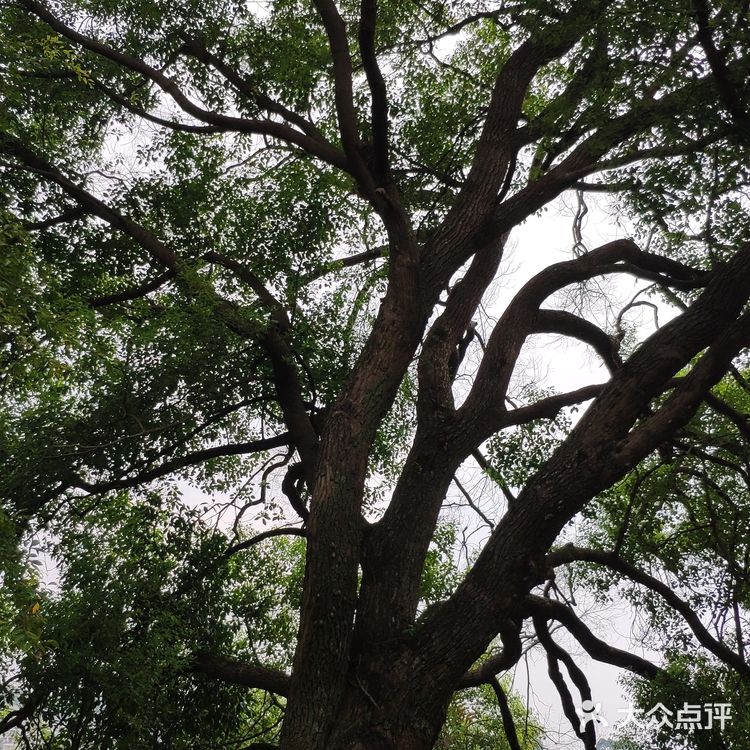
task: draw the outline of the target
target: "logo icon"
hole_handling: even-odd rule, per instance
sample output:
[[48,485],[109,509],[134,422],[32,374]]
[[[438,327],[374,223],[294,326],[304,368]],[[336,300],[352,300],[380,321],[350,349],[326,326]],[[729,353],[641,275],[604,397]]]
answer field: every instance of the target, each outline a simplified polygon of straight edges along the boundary
[[590,721],[603,726],[609,726],[609,723],[604,716],[602,716],[600,703],[595,703],[591,700],[584,700],[581,706],[579,731],[583,732]]

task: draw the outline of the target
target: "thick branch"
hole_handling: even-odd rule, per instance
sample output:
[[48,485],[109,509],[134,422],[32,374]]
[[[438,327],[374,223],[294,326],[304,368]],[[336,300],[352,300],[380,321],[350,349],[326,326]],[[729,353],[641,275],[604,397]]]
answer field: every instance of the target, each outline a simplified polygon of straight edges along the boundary
[[531,595],[526,597],[525,603],[529,611],[540,617],[559,621],[570,632],[593,659],[622,668],[644,677],[652,679],[659,674],[659,668],[643,658],[612,646],[595,636],[592,632],[577,616],[569,607],[562,603],[551,599]]
[[513,299],[493,331],[487,343],[486,352],[478,371],[472,389],[460,410],[468,421],[479,415],[487,426],[480,439],[485,439],[503,423],[505,412],[504,399],[517,358],[528,335],[536,330],[555,330],[577,336],[591,343],[611,364],[615,363],[614,344],[606,335],[590,324],[566,313],[551,311],[540,311],[539,307],[547,297],[566,286],[599,275],[622,272],[651,277],[657,275],[666,286],[677,281],[704,286],[709,276],[668,258],[640,250],[632,240],[617,240],[606,244],[578,258],[549,266],[526,283]]
[[362,0],[359,34],[359,45],[365,73],[371,94],[371,119],[374,155],[373,156],[373,171],[377,182],[389,179],[389,155],[388,136],[389,124],[386,85],[377,58],[375,41],[377,22],[377,0]]
[[617,369],[622,363],[618,353],[619,345],[617,341],[591,322],[566,311],[544,309],[538,311],[532,333],[542,333],[559,334],[575,338],[590,345],[597,353],[611,372]]
[[[745,246],[728,262],[714,271],[703,293],[689,309],[652,334],[615,374],[543,468],[532,478],[500,522],[474,564],[455,592],[422,627],[417,637],[422,660],[438,659],[441,671],[432,673],[432,689],[442,678],[451,685],[482,652],[497,631],[498,623],[516,612],[523,597],[546,577],[545,553],[567,521],[592,497],[611,485],[692,418],[705,392],[723,376],[750,333],[750,326],[742,313],[750,295],[750,246]],[[656,423],[645,420],[642,426],[632,429],[653,399],[664,392],[674,375],[708,346],[706,352],[654,416]]]
[[244,663],[225,657],[213,655],[206,653],[200,653],[195,658],[193,666],[194,671],[215,679],[249,688],[265,690],[285,697],[288,693],[290,677],[285,673],[265,667]]
[[464,674],[458,685],[458,689],[472,687],[492,682],[500,672],[506,671],[515,665],[522,656],[522,645],[520,637],[520,627],[509,621],[508,625],[501,632],[503,647],[502,651],[490,657],[478,667]]
[[479,247],[483,246],[492,236],[499,237],[503,232],[486,234],[478,240],[471,237],[481,225],[496,199],[518,147],[514,135],[528,87],[536,74],[544,65],[568,51],[597,20],[609,4],[610,0],[587,0],[574,3],[569,12],[558,22],[539,29],[515,50],[499,72],[495,82],[487,115],[467,179],[448,215],[431,242],[435,247],[431,252],[431,265],[440,266],[452,256],[456,265],[442,271],[447,276]]
[[127,289],[102,297],[90,298],[87,303],[94,309],[121,302],[139,299],[158,289],[177,276],[176,271],[169,270],[137,286]]

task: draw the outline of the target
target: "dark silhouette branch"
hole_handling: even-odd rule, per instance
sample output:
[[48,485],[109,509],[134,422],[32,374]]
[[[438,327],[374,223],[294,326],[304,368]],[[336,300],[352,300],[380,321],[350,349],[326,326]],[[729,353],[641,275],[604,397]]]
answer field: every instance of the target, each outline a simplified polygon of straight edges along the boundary
[[461,689],[491,683],[500,672],[506,671],[515,665],[522,656],[522,645],[520,637],[520,629],[515,623],[508,621],[500,633],[503,646],[502,651],[490,657],[474,669],[464,674],[458,684],[457,689]]
[[694,0],[694,6],[698,29],[698,39],[703,49],[715,80],[717,89],[722,102],[738,126],[738,133],[746,135],[750,129],[750,119],[741,98],[733,81],[731,72],[728,67],[724,56],[717,47],[712,32],[709,8],[705,0]]
[[371,95],[371,120],[373,144],[373,172],[377,182],[388,180],[390,171],[389,156],[389,117],[386,85],[378,62],[375,43],[377,28],[377,0],[362,0],[361,5],[359,33],[359,45],[363,66]]
[[358,120],[354,102],[352,64],[346,25],[337,8],[334,0],[314,0],[314,4],[318,12],[328,37],[334,73],[334,95],[339,126],[344,151],[353,167],[352,171],[371,201],[374,197],[375,185],[362,157]]
[[658,594],[669,606],[681,615],[701,645],[723,662],[735,670],[746,679],[750,679],[750,666],[736,653],[712,636],[702,623],[698,614],[683,600],[677,594],[672,587],[626,561],[615,553],[567,545],[547,555],[547,562],[552,567],[573,562],[588,562],[604,566]]
[[290,445],[292,440],[288,432],[274,437],[213,447],[193,452],[164,463],[158,467],[142,472],[136,476],[103,482],[89,482],[79,477],[72,481],[70,486],[81,489],[91,494],[99,494],[117,489],[132,488],[152,481],[185,468],[197,465],[209,460],[221,457],[252,454]]
[[617,369],[622,363],[619,354],[619,344],[615,338],[607,334],[594,324],[571,313],[559,310],[549,310],[543,309],[538,311],[534,326],[533,333],[542,333],[559,334],[577,339],[591,346],[601,358],[610,371]]
[[67,210],[57,216],[34,222],[24,222],[23,225],[26,230],[31,231],[41,231],[60,224],[74,221],[84,217],[88,214],[82,207],[78,206]]
[[524,600],[529,612],[541,618],[553,619],[561,623],[575,638],[585,650],[593,659],[625,669],[648,679],[652,679],[659,674],[659,668],[650,662],[636,655],[614,647],[595,636],[571,608],[561,602],[546,598],[532,595],[528,595]]
[[237,553],[248,549],[268,539],[283,536],[295,536],[305,538],[306,534],[305,530],[301,528],[291,527],[283,527],[262,532],[251,538],[230,546],[223,554],[223,557],[227,558]]
[[522,750],[515,725],[515,723],[508,701],[506,694],[497,678],[491,678],[489,683],[495,694],[500,711],[504,730],[510,750]]
[[41,692],[33,692],[26,700],[22,706],[17,709],[10,710],[7,714],[0,719],[0,735],[22,726],[24,722],[30,718],[41,703],[43,698]]
[[534,627],[540,643],[546,652],[549,676],[558,693],[564,713],[577,737],[583,742],[585,750],[595,750],[596,744],[596,736],[592,722],[585,726],[584,732],[580,730],[580,719],[576,710],[573,698],[560,668],[560,662],[564,663],[572,679],[578,686],[582,699],[591,700],[591,692],[585,677],[572,662],[569,655],[552,639],[545,618],[536,616],[534,620]]
[[162,287],[177,276],[176,270],[169,270],[149,280],[140,285],[105,296],[90,298],[87,303],[95,309],[122,302],[139,299]]

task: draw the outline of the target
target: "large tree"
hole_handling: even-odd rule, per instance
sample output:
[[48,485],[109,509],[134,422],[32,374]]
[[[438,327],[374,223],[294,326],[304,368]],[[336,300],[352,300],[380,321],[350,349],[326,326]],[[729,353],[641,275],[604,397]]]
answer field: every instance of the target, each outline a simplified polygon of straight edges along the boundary
[[[107,641],[71,637],[65,648],[45,635],[39,609],[84,629],[115,618],[136,643],[174,644],[185,625],[169,677],[224,681],[271,694],[283,750],[423,750],[435,746],[454,692],[483,683],[495,687],[511,748],[520,745],[497,675],[517,663],[531,634],[545,651],[565,712],[575,725],[575,701],[591,695],[585,676],[557,640],[557,627],[568,630],[592,656],[635,673],[641,693],[698,695],[701,683],[722,684],[735,696],[747,690],[748,522],[748,386],[741,354],[750,343],[749,113],[750,29],[745,1],[677,0],[667,7],[635,0],[492,2],[282,0],[266,3],[180,0],[5,0],[1,18],[2,324],[3,523],[8,611],[21,607],[13,643],[24,653],[17,708],[1,722],[5,728],[31,722],[57,687],[43,670],[74,655],[97,670],[73,674],[66,689],[83,691],[105,677]],[[274,534],[304,536],[305,562],[291,672],[280,671],[267,616],[244,609],[246,629],[263,628],[264,650],[238,652],[229,563]],[[514,230],[570,191],[602,194],[632,232],[589,250],[578,232],[569,257],[526,279],[495,320],[485,312]],[[597,638],[561,591],[563,569],[594,592],[623,592],[659,626],[668,644],[698,645],[703,655],[687,662],[669,650],[658,665]],[[462,495],[491,531],[464,574],[425,610],[425,580],[443,507],[456,476]],[[590,346],[609,372],[607,380],[563,391],[524,381],[517,365],[531,336],[566,336]],[[215,512],[235,508],[234,527],[259,508],[273,530],[226,545],[226,526],[212,533],[174,500],[186,482],[203,490]],[[57,550],[64,592],[40,603],[35,580],[22,572],[24,544],[44,533]],[[92,690],[76,731],[105,716],[125,738],[139,710],[137,701],[101,703],[102,690]],[[620,274],[640,279],[647,290],[599,326],[591,310],[610,302],[603,279]],[[198,731],[218,713],[239,711],[236,692],[218,692],[213,710],[204,692],[180,706]],[[460,480],[472,465],[486,474],[503,500],[484,508]],[[626,325],[634,310],[648,304],[670,310],[670,321],[654,330]],[[128,684],[162,684],[157,659],[134,660]],[[274,558],[240,568],[260,591]],[[573,518],[585,519],[583,537],[563,546],[561,533]],[[579,737],[587,749],[596,743],[591,724]],[[122,594],[136,578],[140,598]],[[98,585],[105,615],[91,604]]]

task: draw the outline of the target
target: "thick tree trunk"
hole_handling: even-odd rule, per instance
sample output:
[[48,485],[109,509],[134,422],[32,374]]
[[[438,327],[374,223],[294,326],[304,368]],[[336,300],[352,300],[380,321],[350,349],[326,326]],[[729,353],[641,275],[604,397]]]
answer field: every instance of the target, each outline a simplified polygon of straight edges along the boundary
[[433,748],[443,725],[446,711],[451,695],[433,693],[424,701],[423,690],[415,684],[416,670],[413,653],[405,643],[396,648],[386,648],[382,654],[363,654],[358,666],[354,664],[349,674],[348,687],[338,713],[336,724],[326,747],[330,750],[429,750]]

